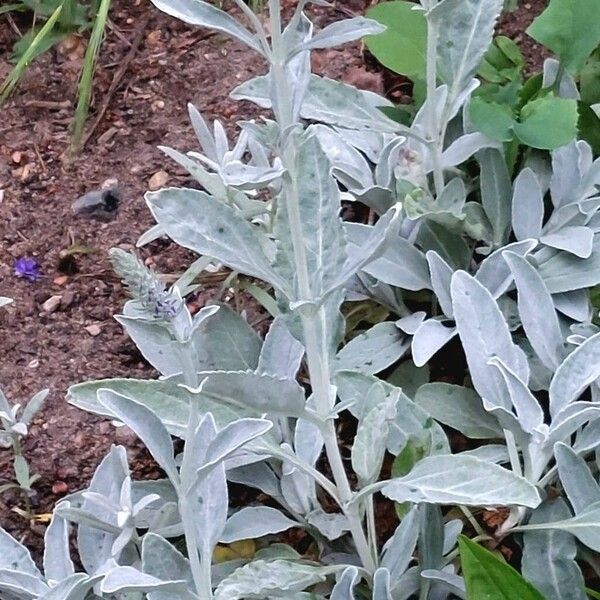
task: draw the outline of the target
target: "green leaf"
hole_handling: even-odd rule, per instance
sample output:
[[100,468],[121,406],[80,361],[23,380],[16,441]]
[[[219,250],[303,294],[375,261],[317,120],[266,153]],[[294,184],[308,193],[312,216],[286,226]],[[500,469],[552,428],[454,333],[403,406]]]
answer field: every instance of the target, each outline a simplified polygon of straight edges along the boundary
[[586,592],[590,598],[597,599],[599,599],[600,600],[600,592],[592,590],[588,588],[586,588]]
[[474,127],[489,137],[495,140],[505,142],[511,141],[514,137],[513,126],[515,122],[510,107],[494,102],[487,102],[478,96],[474,96],[469,105],[469,117]]
[[558,56],[565,67],[571,72],[575,74],[579,72],[587,58],[600,43],[600,3],[592,0],[550,0],[548,7],[541,15],[536,18],[526,32],[537,41],[550,49]]
[[492,553],[462,535],[459,538],[459,547],[462,563],[463,575],[466,587],[468,600],[513,600],[517,598],[521,600],[544,600],[543,596],[512,567],[499,559]]
[[[600,116],[588,105],[580,102],[578,103],[579,111],[579,129],[580,137],[589,143],[592,148],[594,155],[600,155]],[[600,82],[600,70],[597,76]]]
[[387,26],[387,30],[380,34],[366,37],[365,42],[369,50],[384,66],[393,71],[413,79],[424,79],[426,68],[426,54],[427,24],[423,11],[414,10],[415,3],[402,0],[396,0],[377,5],[367,11],[367,16]]
[[566,145],[577,137],[578,114],[576,101],[571,99],[559,98],[549,95],[530,102],[524,106],[521,112],[521,123],[514,124],[514,131],[521,142],[534,148],[551,150]]

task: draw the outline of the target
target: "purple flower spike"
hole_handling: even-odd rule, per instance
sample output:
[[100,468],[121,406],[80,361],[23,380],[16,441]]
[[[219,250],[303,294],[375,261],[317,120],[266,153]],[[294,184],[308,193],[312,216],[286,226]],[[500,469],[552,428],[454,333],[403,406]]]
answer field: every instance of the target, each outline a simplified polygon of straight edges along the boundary
[[15,277],[24,278],[31,282],[37,282],[41,276],[39,263],[34,259],[26,257],[21,257],[15,261],[14,269]]

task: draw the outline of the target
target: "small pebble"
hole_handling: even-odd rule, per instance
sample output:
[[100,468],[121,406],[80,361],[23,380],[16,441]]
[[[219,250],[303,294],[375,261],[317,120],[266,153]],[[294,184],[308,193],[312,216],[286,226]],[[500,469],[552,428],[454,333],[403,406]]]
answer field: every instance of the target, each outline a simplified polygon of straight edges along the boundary
[[93,325],[86,326],[85,328],[88,333],[93,337],[94,337],[98,336],[101,332],[102,330],[100,326],[96,324],[91,324]]
[[148,186],[150,191],[154,191],[158,190],[166,185],[169,179],[169,175],[166,171],[162,170],[153,174],[150,178],[148,182]]
[[61,295],[55,295],[47,299],[42,305],[42,307],[45,312],[52,313],[56,311],[59,307],[61,305],[62,297]]

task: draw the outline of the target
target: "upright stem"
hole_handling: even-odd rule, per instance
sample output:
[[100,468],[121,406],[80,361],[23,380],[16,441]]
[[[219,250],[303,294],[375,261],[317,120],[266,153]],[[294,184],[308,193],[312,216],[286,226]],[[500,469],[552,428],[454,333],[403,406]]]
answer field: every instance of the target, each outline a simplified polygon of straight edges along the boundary
[[[329,416],[332,403],[330,377],[329,354],[326,340],[324,336],[325,309],[321,306],[318,310],[302,316],[302,322],[309,375],[318,413],[326,422],[322,430],[326,452],[336,487],[359,555],[364,567],[372,573],[377,568],[370,550],[356,505],[348,506],[353,495],[340,453],[334,422]],[[289,139],[282,152],[281,160],[289,175],[284,180],[284,192],[298,285],[298,293],[302,301],[314,300],[311,288],[308,262],[304,242],[298,190],[296,183],[301,174],[295,173],[295,145]],[[275,107],[280,129],[283,133],[295,125],[293,113],[292,95],[288,75],[285,68],[285,57],[281,42],[281,14],[278,0],[269,0],[272,28],[272,58],[271,73]]]
[[430,149],[433,165],[433,174],[436,196],[440,195],[444,187],[444,177],[441,162],[442,141],[440,138],[440,123],[438,122],[437,107],[435,100],[437,84],[437,41],[438,35],[437,26],[431,19],[427,19],[427,52],[426,69],[428,112],[428,133],[427,137],[430,144]]

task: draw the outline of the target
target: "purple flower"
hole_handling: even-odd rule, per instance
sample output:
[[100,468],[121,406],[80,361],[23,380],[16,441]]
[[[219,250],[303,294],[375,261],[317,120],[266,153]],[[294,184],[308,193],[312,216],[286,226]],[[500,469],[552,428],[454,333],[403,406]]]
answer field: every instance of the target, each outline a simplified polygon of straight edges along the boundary
[[15,261],[14,269],[15,277],[24,278],[31,282],[36,282],[41,276],[39,263],[34,258],[22,257]]

